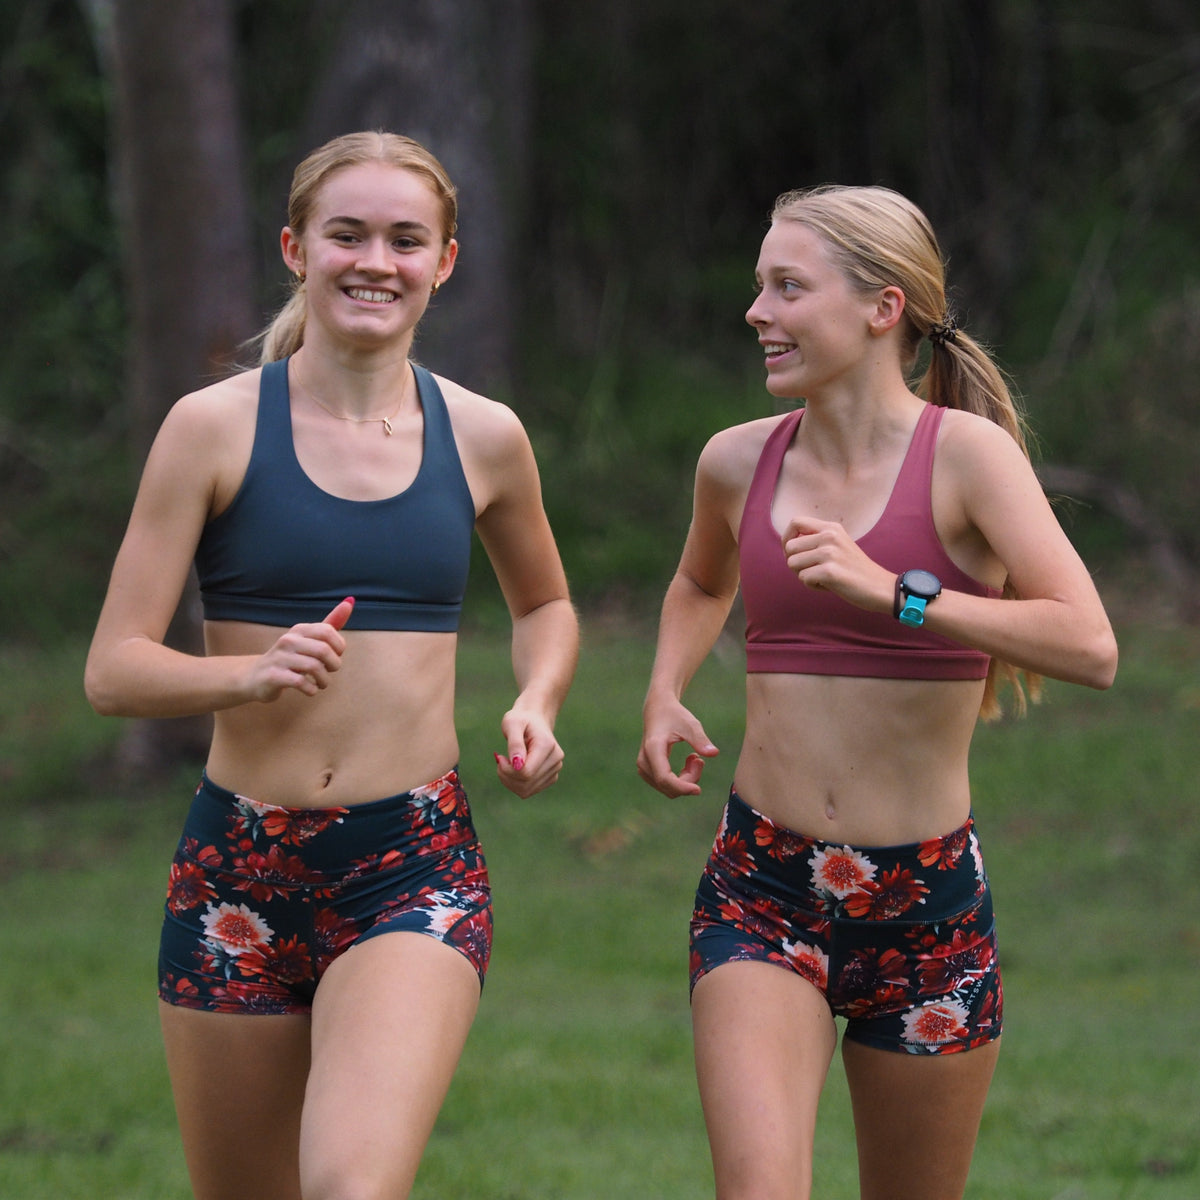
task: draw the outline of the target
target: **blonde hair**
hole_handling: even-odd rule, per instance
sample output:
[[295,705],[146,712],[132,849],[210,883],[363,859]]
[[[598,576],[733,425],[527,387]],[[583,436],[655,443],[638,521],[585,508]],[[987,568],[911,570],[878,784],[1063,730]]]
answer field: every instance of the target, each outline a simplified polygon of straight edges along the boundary
[[[781,194],[771,213],[772,221],[797,221],[824,238],[836,262],[854,287],[866,292],[894,286],[904,293],[902,364],[907,373],[915,371],[922,339],[930,338],[931,347],[928,364],[915,389],[917,394],[932,404],[971,412],[988,418],[1006,430],[1029,457],[1026,423],[1004,376],[986,348],[959,327],[947,306],[945,261],[933,228],[925,214],[907,198],[888,188],[826,185]],[[1040,698],[1041,678],[993,658],[981,706],[981,717],[987,721],[999,715],[998,683],[1011,684],[1019,713],[1026,709],[1026,687],[1033,700]],[[1016,596],[1010,582],[1005,581],[1004,596]]]
[[[334,138],[309,154],[295,169],[288,200],[288,225],[296,235],[301,236],[315,207],[321,188],[334,173],[348,167],[377,162],[412,172],[426,182],[441,204],[443,245],[449,243],[457,231],[457,190],[438,159],[422,145],[409,137],[384,131],[361,131]],[[260,364],[282,359],[297,351],[303,341],[307,307],[303,279],[293,280],[292,295],[257,339]]]

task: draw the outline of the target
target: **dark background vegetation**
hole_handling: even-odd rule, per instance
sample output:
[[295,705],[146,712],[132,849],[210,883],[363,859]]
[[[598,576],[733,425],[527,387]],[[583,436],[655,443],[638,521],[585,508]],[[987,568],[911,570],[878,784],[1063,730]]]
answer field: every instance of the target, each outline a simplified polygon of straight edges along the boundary
[[1105,588],[1136,581],[1143,603],[1188,619],[1200,553],[1197,382],[1200,371],[1200,158],[1200,8],[1186,0],[755,0],[171,0],[0,0],[0,263],[6,300],[0,368],[0,596],[7,638],[36,643],[85,633],[94,620],[149,436],[175,397],[228,369],[286,293],[277,247],[291,168],[314,144],[344,130],[382,125],[417,136],[442,157],[462,188],[461,267],[426,319],[417,352],[433,368],[514,404],[531,431],[542,467],[548,505],[579,601],[651,615],[683,539],[696,453],[717,427],[770,412],[756,345],[742,320],[765,216],[779,191],[825,181],[890,184],[927,209],[944,239],[957,306],[969,328],[994,346],[1027,401],[1049,490],[1067,494],[1062,515]]
[[[709,766],[702,800],[667,804],[632,774],[653,616],[685,534],[696,454],[716,428],[771,412],[758,348],[743,319],[766,215],[779,191],[826,181],[891,184],[924,206],[941,232],[960,316],[996,351],[1027,400],[1044,480],[1120,626],[1122,669],[1113,693],[1053,686],[1035,719],[979,730],[971,765],[1002,917],[1010,1025],[973,1173],[978,1198],[1180,1200],[1200,1194],[1196,715],[1200,658],[1200,239],[1200,4],[1174,0],[0,0],[0,680],[0,946],[0,1191],[6,1198],[188,1195],[153,1008],[153,961],[162,879],[196,767],[168,759],[165,781],[142,769],[161,729],[97,718],[81,695],[82,660],[150,436],[174,398],[230,369],[287,291],[277,246],[292,166],[313,146],[346,129],[387,126],[426,141],[461,185],[460,265],[424,322],[417,353],[432,368],[513,404],[528,426],[588,639],[560,727],[570,772],[545,800],[516,801],[490,773],[498,716],[512,696],[505,623],[482,563],[475,572],[456,703],[464,765],[496,885],[498,934],[486,1005],[421,1171],[421,1197],[711,1195],[681,975],[691,894],[737,756],[742,664],[721,642],[688,694],[724,753]],[[819,1194],[855,1194],[850,1105],[835,1070],[818,1132]]]

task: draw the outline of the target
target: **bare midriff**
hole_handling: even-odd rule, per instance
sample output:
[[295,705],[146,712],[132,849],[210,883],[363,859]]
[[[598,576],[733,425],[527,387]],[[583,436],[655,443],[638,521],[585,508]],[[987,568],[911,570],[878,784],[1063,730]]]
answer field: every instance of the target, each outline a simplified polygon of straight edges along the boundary
[[860,846],[908,844],[947,834],[963,824],[971,811],[967,759],[984,686],[983,681],[929,681],[750,672],[747,677],[747,725],[734,783],[745,802],[781,825],[808,836]]
[[[420,786],[441,776],[458,762],[458,746],[454,723],[456,633],[348,631],[342,663],[325,690],[312,697],[288,689],[272,703],[251,703],[218,712],[206,771],[216,784],[263,803],[297,807],[334,807],[376,800]],[[211,622],[204,628],[209,655],[262,654],[279,638],[280,629],[237,622]]]

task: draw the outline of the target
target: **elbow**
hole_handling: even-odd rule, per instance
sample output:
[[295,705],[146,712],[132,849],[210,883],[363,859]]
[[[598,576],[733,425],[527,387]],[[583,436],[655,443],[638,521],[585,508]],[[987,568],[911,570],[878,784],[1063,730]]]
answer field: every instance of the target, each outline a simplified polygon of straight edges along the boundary
[[1081,680],[1084,684],[1098,690],[1106,690],[1112,686],[1115,680],[1118,664],[1119,653],[1117,643],[1111,629],[1107,630],[1095,638],[1088,654],[1086,674]]
[[124,715],[116,692],[106,678],[105,674],[95,662],[89,659],[84,671],[84,693],[93,710],[100,716],[120,716]]
[[119,715],[112,697],[108,695],[95,679],[90,674],[85,674],[84,685],[85,696],[93,710],[100,716],[114,716]]

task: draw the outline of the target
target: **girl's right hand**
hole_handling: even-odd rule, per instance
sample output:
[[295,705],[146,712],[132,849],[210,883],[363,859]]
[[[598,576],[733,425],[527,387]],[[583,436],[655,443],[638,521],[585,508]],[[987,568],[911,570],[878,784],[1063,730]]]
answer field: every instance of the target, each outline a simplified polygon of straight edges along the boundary
[[[647,702],[644,711],[644,734],[637,762],[638,773],[644,781],[672,799],[682,795],[697,795],[701,793],[700,781],[706,759],[716,756],[720,751],[711,741],[694,715],[675,699],[668,702]],[[692,749],[679,772],[673,771],[670,761],[671,748],[678,743],[684,743]]]
[[287,689],[296,690],[307,696],[314,696],[329,686],[333,672],[339,671],[346,644],[340,631],[349,619],[354,605],[354,597],[346,597],[321,622],[298,624],[287,630],[268,651],[255,660],[248,684],[253,699],[262,702],[273,702]]

